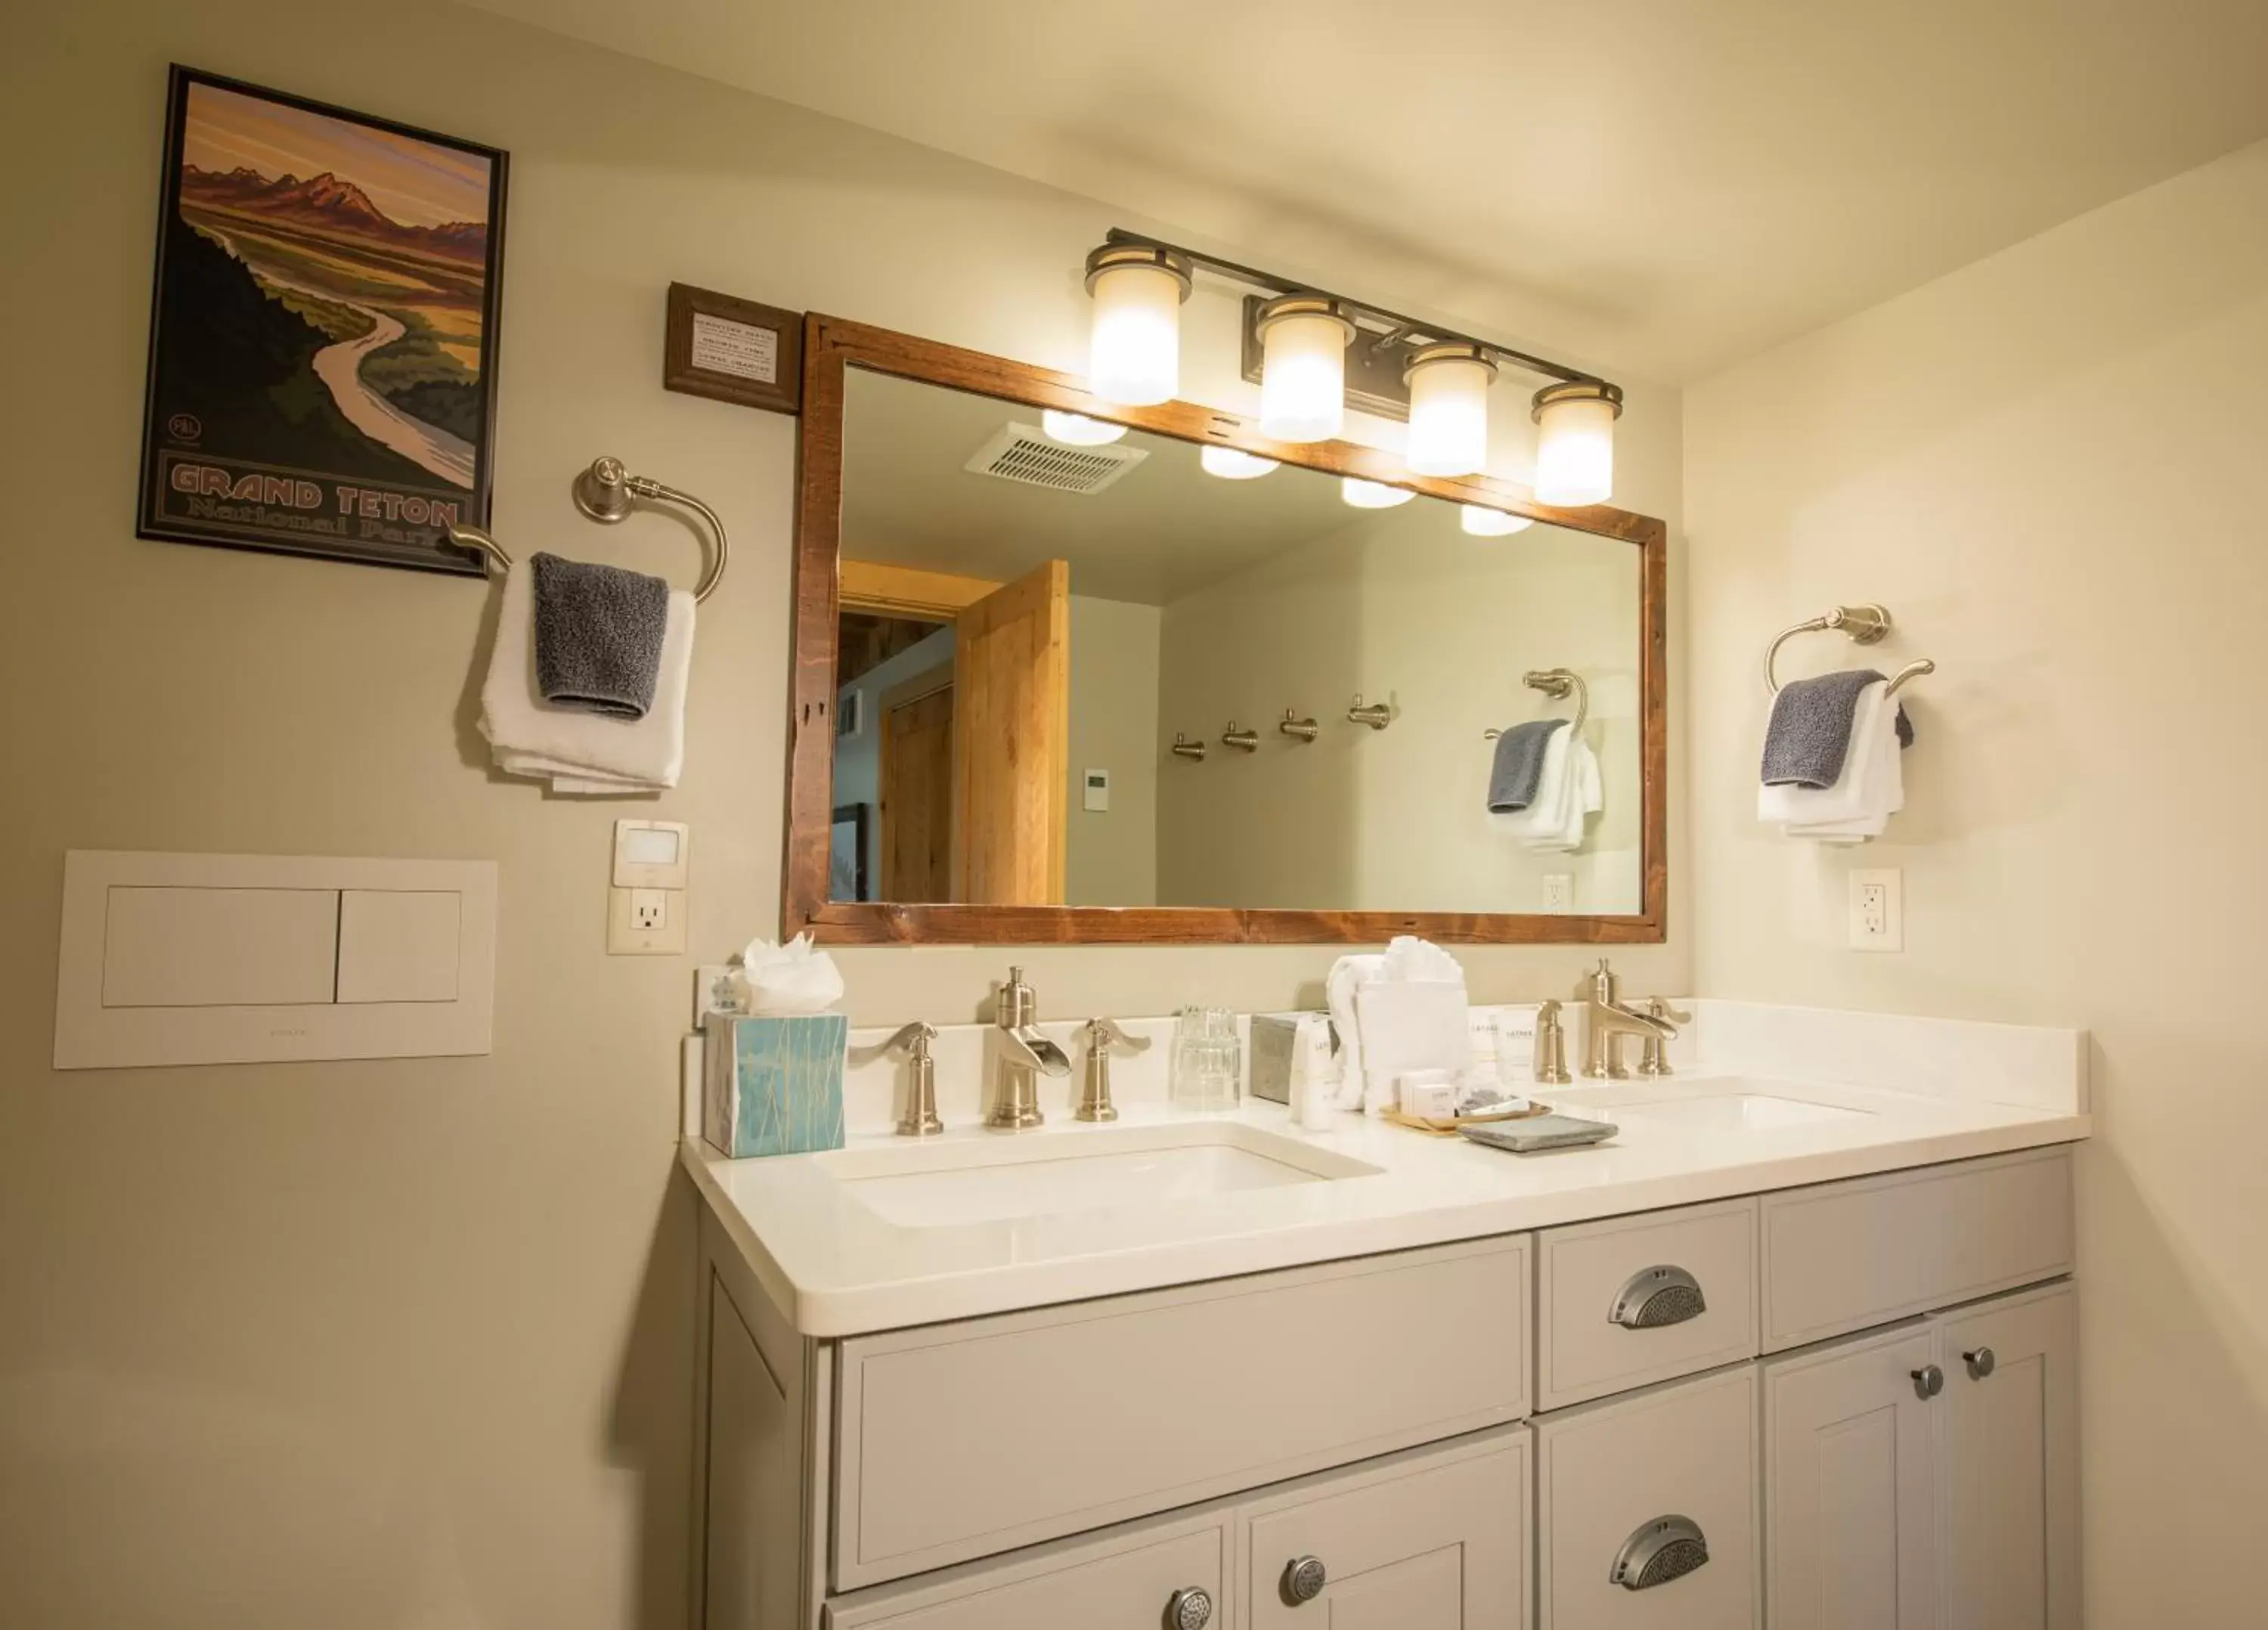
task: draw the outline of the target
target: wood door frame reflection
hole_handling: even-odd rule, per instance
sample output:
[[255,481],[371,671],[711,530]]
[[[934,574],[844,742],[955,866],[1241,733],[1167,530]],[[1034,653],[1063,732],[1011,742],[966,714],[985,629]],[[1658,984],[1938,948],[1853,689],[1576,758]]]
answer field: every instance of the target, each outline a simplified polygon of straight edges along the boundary
[[[808,931],[823,944],[1374,943],[1407,933],[1454,944],[1656,944],[1667,939],[1668,868],[1666,523],[1608,505],[1565,510],[1536,503],[1528,487],[1491,477],[1433,478],[1411,476],[1395,454],[1343,441],[1290,445],[1263,437],[1256,421],[1185,401],[1129,409],[1094,398],[1075,376],[816,313],[806,317],[798,474],[786,836],[783,865],[782,936]],[[1481,504],[1565,528],[1623,542],[1640,549],[1641,908],[1627,915],[832,902],[828,894],[846,372],[851,365],[1031,407],[1056,408],[1193,443],[1231,446],[1323,473],[1359,476],[1454,502]]]

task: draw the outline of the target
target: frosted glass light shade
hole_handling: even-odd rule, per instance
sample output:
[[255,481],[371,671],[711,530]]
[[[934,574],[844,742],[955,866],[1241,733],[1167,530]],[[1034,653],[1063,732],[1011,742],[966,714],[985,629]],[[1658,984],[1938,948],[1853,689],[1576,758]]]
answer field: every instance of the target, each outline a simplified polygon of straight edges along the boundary
[[1534,417],[1539,428],[1534,489],[1538,501],[1557,506],[1580,506],[1605,502],[1613,493],[1614,424],[1621,410],[1620,392],[1611,386],[1576,384],[1550,387],[1536,395]]
[[1179,307],[1190,285],[1187,265],[1147,249],[1108,247],[1089,255],[1087,283],[1094,304],[1090,343],[1089,383],[1094,394],[1106,401],[1128,405],[1153,405],[1172,400],[1178,393]]
[[1346,347],[1353,334],[1353,324],[1340,313],[1335,303],[1318,296],[1287,296],[1264,306],[1258,321],[1263,348],[1260,429],[1269,439],[1304,444],[1336,438],[1344,428]]
[[1534,524],[1532,518],[1519,515],[1478,505],[1462,505],[1460,508],[1460,526],[1464,534],[1476,536],[1492,537],[1510,535],[1527,529]]
[[1116,442],[1126,434],[1127,427],[1062,410],[1049,409],[1042,410],[1042,427],[1048,438],[1071,446],[1099,446]]
[[1410,393],[1410,413],[1406,459],[1412,472],[1431,476],[1453,477],[1479,473],[1485,466],[1487,452],[1487,392],[1497,371],[1493,363],[1475,345],[1445,344],[1419,350],[1404,372]]
[[1208,474],[1229,480],[1249,480],[1263,476],[1279,468],[1279,461],[1252,454],[1237,448],[1206,445],[1200,449],[1200,467]]
[[1413,490],[1351,476],[1342,477],[1342,498],[1348,505],[1366,509],[1388,509],[1407,502],[1418,496]]

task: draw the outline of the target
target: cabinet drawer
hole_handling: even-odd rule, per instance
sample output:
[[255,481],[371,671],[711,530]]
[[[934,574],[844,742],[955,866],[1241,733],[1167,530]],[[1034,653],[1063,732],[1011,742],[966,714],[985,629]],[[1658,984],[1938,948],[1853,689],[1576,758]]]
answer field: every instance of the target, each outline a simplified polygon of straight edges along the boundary
[[[1540,1421],[1536,1427],[1540,1630],[1752,1630],[1760,1621],[1760,1431],[1757,1377],[1753,1365],[1586,1408]],[[1631,1589],[1614,1577],[1626,1553],[1642,1582],[1652,1553],[1658,1582]],[[1706,1561],[1679,1573],[1694,1531],[1706,1550]],[[1683,1519],[1689,1530],[1656,1528],[1668,1519]],[[1683,1538],[1686,1549],[1662,1543]]]
[[1221,1605],[1227,1582],[1228,1530],[1225,1515],[1210,1518],[1147,1525],[1105,1538],[1042,1548],[1039,1554],[1009,1562],[963,1568],[918,1587],[885,1588],[859,1599],[829,1604],[824,1619],[828,1630],[1159,1630],[1182,1594],[1201,1591],[1214,1606],[1208,1626],[1218,1628],[1227,1622]]
[[[1240,1630],[1521,1630],[1531,1623],[1528,1560],[1532,1434],[1521,1427],[1479,1441],[1401,1456],[1370,1467],[1315,1479],[1241,1507],[1245,1582]],[[1319,1592],[1302,1601],[1290,1589],[1292,1568],[1311,1560],[1322,1584]]]
[[1757,1352],[1756,1200],[1743,1200],[1618,1219],[1547,1231],[1537,1236],[1538,1328],[1537,1409],[1548,1410],[1754,1357]]
[[[1528,1408],[1529,1236],[1518,1235],[848,1340],[841,1345],[833,1566],[836,1589],[847,1589],[1152,1513],[1522,1417]],[[1407,1376],[1408,1385],[1346,1384],[1349,1376]]]
[[1763,1349],[1775,1352],[2066,1273],[2073,1267],[2073,1211],[2070,1153],[2060,1147],[1768,1195],[1763,1199]]

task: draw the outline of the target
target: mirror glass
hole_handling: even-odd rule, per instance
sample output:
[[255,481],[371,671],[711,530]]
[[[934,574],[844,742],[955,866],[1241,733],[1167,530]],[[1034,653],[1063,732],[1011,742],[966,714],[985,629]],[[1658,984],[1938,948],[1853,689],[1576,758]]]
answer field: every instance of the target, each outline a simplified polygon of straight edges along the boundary
[[[1076,446],[1042,409],[852,366],[846,378],[830,897],[837,901],[1262,908],[1340,911],[1621,914],[1642,911],[1640,689],[1643,551],[1634,544],[1539,523],[1492,537],[1465,531],[1462,505],[1422,495],[1388,508],[1355,507],[1337,476],[1285,464],[1240,480],[1207,470],[1199,445],[1131,429],[1102,445]],[[1581,711],[1580,732],[1543,732],[1535,776],[1516,763],[1536,733],[1504,749],[1487,733]]]

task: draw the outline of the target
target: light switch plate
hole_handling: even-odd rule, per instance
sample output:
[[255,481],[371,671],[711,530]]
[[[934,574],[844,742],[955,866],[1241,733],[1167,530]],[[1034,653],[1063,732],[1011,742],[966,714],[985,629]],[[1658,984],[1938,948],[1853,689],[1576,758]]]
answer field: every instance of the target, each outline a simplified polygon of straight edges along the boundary
[[1854,870],[1849,874],[1849,942],[1852,948],[1868,952],[1899,952],[1903,950],[1902,872],[1896,868]]
[[617,889],[658,889],[684,890],[688,887],[689,825],[681,822],[622,818],[615,822],[611,882]]
[[1083,810],[1086,812],[1108,812],[1110,799],[1109,771],[1106,769],[1087,769],[1083,773]]
[[688,894],[682,890],[612,887],[608,890],[608,954],[612,955],[681,955],[687,951]]

